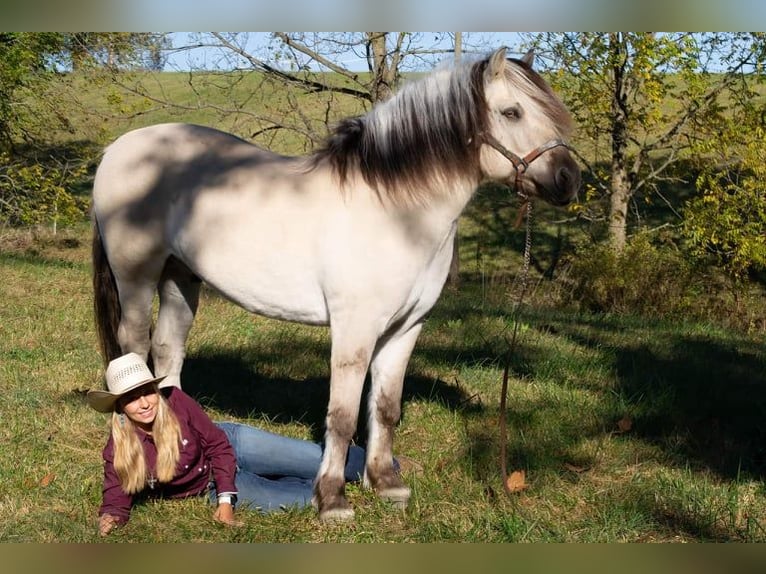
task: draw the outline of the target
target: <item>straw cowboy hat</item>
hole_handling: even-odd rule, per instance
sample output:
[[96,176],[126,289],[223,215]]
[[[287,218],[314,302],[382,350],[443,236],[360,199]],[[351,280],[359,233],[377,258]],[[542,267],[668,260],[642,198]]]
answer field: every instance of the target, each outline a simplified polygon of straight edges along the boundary
[[110,412],[114,410],[115,404],[121,396],[141,386],[162,381],[166,376],[155,377],[140,356],[135,353],[129,353],[111,361],[107,368],[105,376],[108,390],[90,390],[87,394],[87,400],[90,406],[100,412]]

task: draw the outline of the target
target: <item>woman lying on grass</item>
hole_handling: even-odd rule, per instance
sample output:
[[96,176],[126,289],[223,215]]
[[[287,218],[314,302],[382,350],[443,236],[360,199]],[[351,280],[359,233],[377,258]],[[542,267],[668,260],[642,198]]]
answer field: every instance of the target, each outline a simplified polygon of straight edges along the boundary
[[[317,443],[285,437],[238,423],[214,423],[196,401],[179,388],[172,386],[161,389],[163,377],[154,377],[145,362],[134,352],[110,361],[105,376],[108,390],[90,390],[87,395],[88,404],[98,411],[112,413],[111,434],[103,451],[104,467],[103,499],[99,512],[99,532],[104,537],[115,527],[128,521],[132,505],[138,497],[179,498],[209,494],[211,501],[218,501],[213,517],[216,521],[233,526],[242,524],[234,518],[235,501],[266,512],[286,507],[301,507],[311,503],[313,483],[321,462],[322,450]],[[353,444],[348,453],[345,475],[347,481],[360,479],[364,471],[365,451]]]

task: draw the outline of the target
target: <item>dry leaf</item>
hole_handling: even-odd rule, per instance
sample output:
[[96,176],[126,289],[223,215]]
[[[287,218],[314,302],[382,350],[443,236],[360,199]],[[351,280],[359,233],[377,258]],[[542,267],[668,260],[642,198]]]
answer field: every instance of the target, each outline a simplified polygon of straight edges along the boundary
[[631,418],[627,415],[618,421],[617,426],[620,433],[624,433],[630,431],[633,423]]
[[525,480],[525,470],[520,470],[511,472],[506,479],[506,488],[508,492],[513,493],[522,491],[528,487]]
[[54,473],[50,473],[46,475],[40,480],[40,486],[45,487],[46,487],[55,479],[55,475]]

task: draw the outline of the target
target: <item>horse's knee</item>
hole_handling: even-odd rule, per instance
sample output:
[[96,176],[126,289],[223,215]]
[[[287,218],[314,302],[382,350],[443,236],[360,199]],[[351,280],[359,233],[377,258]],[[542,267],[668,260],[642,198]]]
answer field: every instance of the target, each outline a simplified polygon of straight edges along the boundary
[[151,343],[148,334],[144,336],[131,329],[126,324],[121,324],[118,330],[118,340],[122,353],[127,353],[132,352],[138,354],[144,361],[148,360],[151,348]]
[[399,423],[401,415],[401,400],[395,399],[384,393],[380,393],[376,398],[374,409],[374,415],[378,423],[387,427],[392,427]]
[[326,427],[327,433],[333,435],[335,438],[345,442],[350,442],[356,430],[357,422],[357,418],[355,414],[343,409],[337,408],[329,411],[326,418]]

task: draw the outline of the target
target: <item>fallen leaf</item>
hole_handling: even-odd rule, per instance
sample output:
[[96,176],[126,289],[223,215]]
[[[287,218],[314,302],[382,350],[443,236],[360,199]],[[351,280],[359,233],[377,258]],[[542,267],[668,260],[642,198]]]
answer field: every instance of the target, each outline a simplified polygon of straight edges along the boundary
[[520,470],[511,472],[506,479],[506,488],[508,492],[513,493],[522,491],[528,487],[525,480],[525,470]]
[[49,473],[42,478],[39,483],[41,487],[47,487],[55,478],[55,474],[51,473]]
[[624,433],[630,431],[633,423],[631,418],[627,415],[618,421],[617,425],[619,432]]

